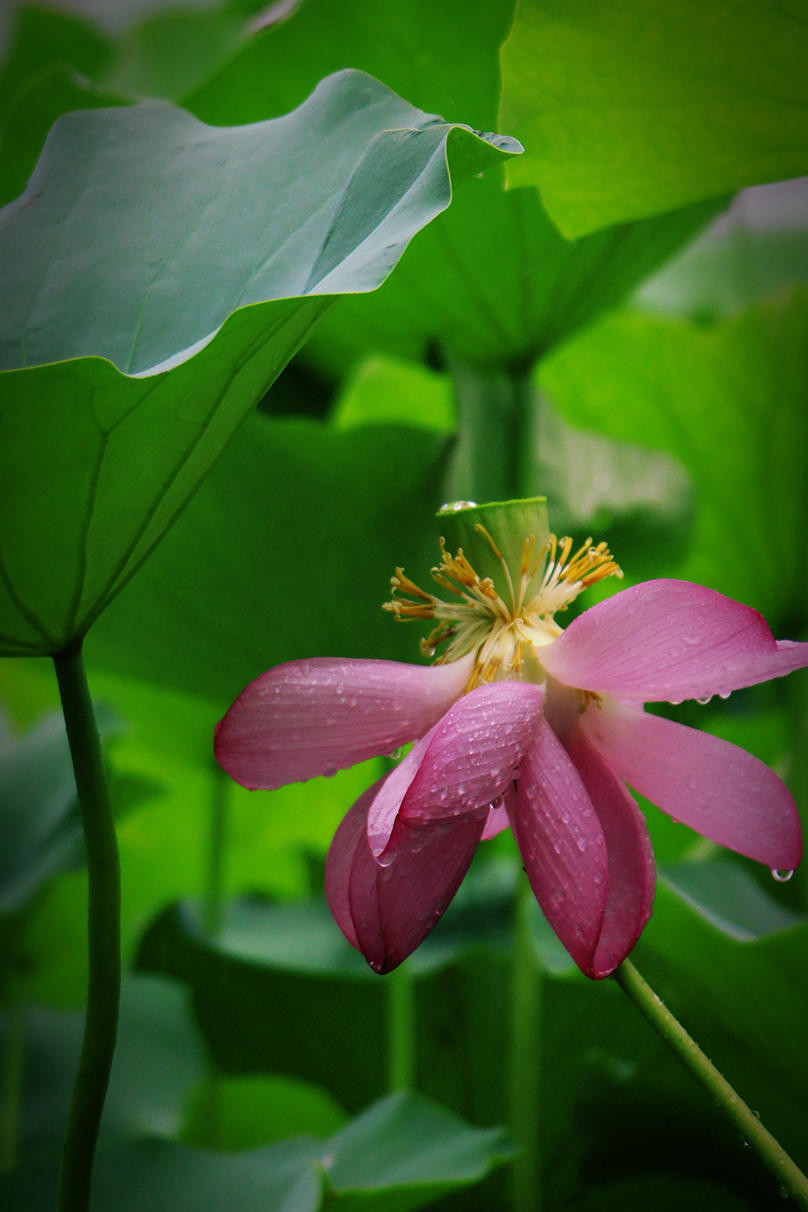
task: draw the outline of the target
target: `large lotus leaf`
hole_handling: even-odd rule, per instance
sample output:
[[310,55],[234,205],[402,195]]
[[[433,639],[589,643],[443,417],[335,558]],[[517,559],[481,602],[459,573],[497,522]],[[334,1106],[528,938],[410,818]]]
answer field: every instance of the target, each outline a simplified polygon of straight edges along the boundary
[[317,1084],[277,1075],[258,1075],[236,1078],[213,1074],[194,1088],[190,1095],[179,1139],[186,1144],[229,1152],[251,1148],[305,1133],[325,1135],[335,1132],[345,1124],[346,1116],[331,1095]]
[[136,2],[127,14],[123,0],[115,0],[114,6],[96,5],[94,23],[76,14],[22,4],[14,10],[4,64],[0,70],[0,156],[3,166],[0,205],[12,199],[22,190],[44,144],[47,132],[61,114],[77,109],[132,102],[144,96],[174,100],[220,65],[249,33],[245,17],[231,4],[189,6],[138,15]]
[[[350,805],[381,773],[374,761],[329,778],[256,796],[234,785],[214,766],[211,751],[212,728],[221,707],[183,695],[153,689],[127,680],[117,683],[122,702],[141,701],[132,711],[132,727],[116,746],[113,764],[113,795],[122,776],[148,781],[160,788],[137,810],[130,811],[117,825],[122,871],[122,945],[125,956],[132,955],[147,924],[177,897],[206,899],[217,913],[210,871],[212,858],[211,820],[215,809],[223,810],[224,840],[218,853],[222,871],[218,898],[260,892],[279,898],[307,896],[312,887],[309,855],[323,857],[338,824]],[[25,958],[24,986],[27,998],[58,1007],[82,1005],[86,992],[86,876],[72,871],[50,883],[19,935],[19,950]],[[151,709],[152,733],[164,732],[161,744],[150,734],[145,712]],[[95,679],[106,694],[113,688],[112,679]]]
[[[99,1149],[93,1169],[93,1208],[100,1212],[148,1212],[155,1209],[171,1209],[175,1212],[217,1212],[231,1205],[237,1191],[239,1212],[317,1212],[321,1205],[321,1179],[318,1166],[319,1142],[310,1137],[300,1137],[261,1149],[224,1155],[193,1149],[154,1137],[145,1137],[137,1140],[118,1142]],[[13,1212],[36,1212],[55,1205],[57,1196],[57,1165],[52,1157],[43,1157],[0,1177],[0,1196]]]
[[[253,902],[230,907],[220,942],[206,941],[186,908],[165,917],[149,933],[141,958],[148,964],[172,971],[193,986],[200,1023],[219,1063],[232,1072],[287,1071],[325,1082],[341,1102],[353,1107],[381,1087],[385,1073],[385,1009],[390,982],[376,978],[337,935],[324,905],[274,906]],[[548,1188],[562,1208],[591,1177],[592,1167],[603,1165],[602,1181],[630,1176],[636,1160],[621,1144],[627,1121],[641,1133],[648,1164],[737,1180],[744,1152],[708,1099],[611,982],[593,983],[566,967],[544,981],[541,1022],[543,1093],[540,1144]],[[476,1123],[494,1123],[506,1113],[506,1075],[502,1058],[507,1055],[510,898],[497,880],[477,904],[461,895],[435,933],[411,961],[416,994],[418,1087]],[[692,932],[684,929],[676,944],[683,958],[701,936],[698,919]],[[656,915],[678,913],[678,898],[661,890]],[[694,1137],[709,1142],[709,1162],[690,1147]],[[769,1099],[777,1094],[775,1080],[767,1083]],[[267,1029],[267,1006],[272,1006],[272,1030]],[[782,1101],[786,1111],[794,1096],[790,1092]]]
[[57,68],[35,78],[12,107],[0,134],[0,160],[3,172],[0,181],[0,205],[5,205],[23,191],[51,127],[61,115],[73,109],[102,108],[124,103],[124,99],[108,90],[101,90],[71,69]]
[[100,88],[94,81],[105,69],[111,53],[111,46],[100,30],[86,20],[73,14],[22,4],[15,7],[11,17],[7,49],[0,72],[0,205],[7,203],[22,191],[45,141],[47,132],[60,115],[72,109],[115,105],[121,100],[109,89]]
[[494,1167],[513,1157],[513,1148],[502,1128],[472,1128],[419,1094],[395,1093],[379,1101],[328,1141],[330,1152],[324,1163],[327,1185],[336,1197],[337,1208],[352,1212],[378,1207],[403,1212],[430,1204],[441,1194],[478,1182]]
[[[101,1132],[106,1140],[149,1133],[167,1136],[176,1134],[181,1125],[190,1093],[206,1072],[206,1059],[184,991],[173,982],[145,975],[127,975],[123,980],[118,1038]],[[24,1011],[25,1059],[20,1114],[20,1157],[27,1157],[54,1147],[61,1137],[67,1115],[83,1027],[84,1010],[58,1011],[32,1006]]]
[[[362,1208],[405,1212],[426,1206],[440,1195],[472,1185],[510,1157],[513,1152],[502,1129],[476,1129],[418,1094],[393,1094],[372,1105],[346,1127],[326,1139],[304,1135],[259,1149],[228,1154],[207,1152],[148,1138],[99,1150],[94,1181],[94,1206],[100,1212],[145,1212],[154,1208],[188,1212],[216,1212],[232,1204],[233,1192],[238,1192],[238,1212],[316,1212],[325,1205],[353,1212]],[[56,1172],[47,1162],[33,1165],[0,1183],[0,1190],[17,1212],[31,1212],[53,1204]]]
[[[80,636],[162,537],[254,403],[262,395],[336,293],[377,288],[414,232],[449,204],[452,174],[465,176],[502,156],[494,144],[413,108],[362,72],[344,71],[326,79],[299,109],[281,119],[232,129],[206,127],[182,111],[160,105],[71,113],[56,124],[25,194],[0,212],[0,254],[7,268],[0,323],[4,397],[0,421],[0,475],[4,488],[2,574],[7,590],[0,609],[1,650],[13,654],[50,654]],[[516,151],[518,144],[492,136],[503,147]]]
[[[546,214],[537,190],[505,191],[500,174],[470,182],[431,236],[415,242],[404,263],[369,306],[346,300],[328,316],[307,354],[332,367],[371,348],[419,359],[429,344],[437,341],[456,357],[488,365],[507,366],[528,361],[620,298],[703,225],[709,210],[701,207],[610,231],[586,242],[565,241]],[[486,130],[493,125],[499,101],[498,48],[508,32],[514,0],[500,0],[477,7],[470,22],[464,0],[436,4],[421,0],[381,7],[372,0],[333,0],[328,4],[304,4],[287,21],[250,42],[204,86],[185,97],[183,103],[206,121],[233,122],[268,117],[296,103],[319,76],[348,62],[381,78],[425,108],[456,114]],[[457,53],[457,29],[464,28],[462,56]]]
[[717,206],[701,204],[645,221],[620,225],[578,240],[566,240],[549,219],[537,189],[504,189],[500,172],[471,181],[433,230],[424,232],[408,250],[397,271],[372,300],[346,299],[325,318],[305,355],[329,368],[375,350],[415,359],[428,357],[435,345],[453,357],[477,366],[500,368],[526,365],[556,346],[602,312],[622,301],[641,280],[682,246],[715,212]]
[[[422,107],[485,130],[493,129],[497,113],[499,85],[498,49],[511,25],[516,0],[491,0],[475,6],[472,20],[465,0],[409,0],[394,6],[381,6],[372,0],[331,0],[327,3],[302,3],[283,21],[258,33],[209,79],[183,96],[181,104],[205,121],[221,124],[257,121],[286,111],[299,104],[321,78],[346,65],[366,71]],[[458,53],[460,29],[462,33],[462,53]]]
[[808,178],[748,188],[737,195],[728,211],[669,264],[656,273],[637,291],[636,300],[642,308],[666,314],[685,315],[703,322],[711,322],[751,306],[788,285],[808,283]]
[[171,5],[162,3],[139,16],[135,13],[125,29],[114,39],[112,56],[99,79],[104,86],[123,90],[135,95],[176,100],[189,91],[226,61],[249,33],[248,22],[233,3],[214,3]]
[[74,14],[21,3],[14,8],[9,25],[6,50],[0,72],[0,131],[4,127],[10,113],[22,96],[36,80],[67,66],[88,78],[95,78],[107,65],[111,52],[108,40],[94,24]]
[[[55,713],[44,718],[36,727],[19,739],[0,734],[0,832],[4,840],[0,857],[0,918],[24,910],[50,879],[58,872],[82,865],[85,859],[75,781],[63,718]],[[99,730],[105,739],[121,726],[106,709],[98,715]]]
[[767,0],[739,6],[731,0],[679,0],[675,7],[628,0],[617,9],[590,0],[571,6],[564,0],[520,0],[516,19],[503,51],[503,101],[500,120],[519,133],[530,154],[508,173],[512,185],[539,185],[551,216],[568,236],[576,237],[604,226],[658,213],[751,184],[802,175],[808,170],[808,129],[804,118],[808,92],[808,32],[804,4]]
[[669,573],[704,583],[762,610],[774,629],[799,627],[804,614],[803,534],[806,515],[806,365],[804,352],[808,331],[808,294],[796,288],[711,327],[625,312],[606,319],[544,361],[539,378],[544,390],[568,420],[624,442],[636,440],[676,457],[691,475],[694,487],[693,547],[685,560]]

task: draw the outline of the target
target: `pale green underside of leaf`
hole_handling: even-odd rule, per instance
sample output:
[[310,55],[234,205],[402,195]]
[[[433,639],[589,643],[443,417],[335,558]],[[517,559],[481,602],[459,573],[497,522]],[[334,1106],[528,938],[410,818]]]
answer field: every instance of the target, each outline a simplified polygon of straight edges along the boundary
[[[107,358],[128,375],[151,374],[182,361],[214,335],[232,312],[251,303],[375,289],[389,272],[412,234],[450,202],[451,187],[447,164],[451,136],[453,168],[464,174],[498,158],[491,145],[407,104],[372,78],[350,69],[326,78],[297,110],[280,118],[238,127],[212,127],[169,105],[155,104],[66,114],[56,123],[24,194],[0,213],[0,255],[8,273],[0,317],[0,367],[9,370],[92,355]],[[519,150],[517,143],[504,140],[507,150]]]
[[[0,212],[0,253],[9,271],[0,311],[4,375],[0,430],[0,473],[5,495],[0,571],[0,652],[32,655],[57,651],[83,632],[164,534],[256,400],[266,391],[335,294],[374,290],[388,274],[413,234],[450,203],[451,179],[466,176],[503,155],[497,146],[412,108],[368,75],[346,70],[326,79],[299,109],[282,118],[239,128],[213,128],[170,106],[156,105],[68,114],[55,127],[25,194]],[[512,152],[519,144],[491,137]]]
[[617,8],[591,0],[571,5],[565,0],[520,0],[516,20],[502,52],[503,94],[499,120],[518,133],[528,154],[508,170],[511,185],[539,185],[550,215],[568,236],[579,236],[604,226],[656,213],[756,183],[798,176],[808,171],[808,71],[808,9],[802,0],[747,0],[680,0],[674,5],[649,5],[643,0],[627,0]]
[[[624,297],[634,285],[688,239],[709,216],[706,208],[694,208],[603,233],[577,244],[565,240],[547,214],[535,189],[505,191],[502,172],[487,172],[483,178],[470,180],[438,223],[419,237],[376,297],[346,301],[326,318],[304,355],[332,368],[372,349],[420,360],[436,343],[451,355],[489,367],[524,364]],[[498,50],[511,23],[515,0],[492,0],[476,7],[471,21],[465,0],[407,0],[406,4],[384,9],[370,0],[332,0],[327,4],[304,4],[286,21],[245,44],[221,70],[183,100],[189,109],[208,122],[242,122],[279,112],[293,104],[316,79],[346,62],[380,77],[415,103],[488,129],[495,123],[500,91]],[[457,50],[458,27],[463,26],[462,55]]]

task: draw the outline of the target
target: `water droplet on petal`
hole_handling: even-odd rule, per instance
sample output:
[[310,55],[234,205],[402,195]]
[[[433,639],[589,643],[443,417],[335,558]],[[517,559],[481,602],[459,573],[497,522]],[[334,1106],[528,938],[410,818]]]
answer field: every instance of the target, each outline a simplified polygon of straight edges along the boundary
[[701,705],[707,705],[712,699],[713,695],[709,695],[705,696],[696,698],[696,702]]
[[771,874],[774,879],[779,882],[788,882],[792,877],[794,873],[793,870],[783,869],[771,868]]
[[399,746],[390,754],[391,760],[399,761],[404,755],[405,750],[405,746]]

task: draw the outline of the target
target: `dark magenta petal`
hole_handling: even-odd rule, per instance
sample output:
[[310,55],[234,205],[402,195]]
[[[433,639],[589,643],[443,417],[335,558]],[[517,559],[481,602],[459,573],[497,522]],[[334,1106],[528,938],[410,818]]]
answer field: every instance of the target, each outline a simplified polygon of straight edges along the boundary
[[249,788],[274,789],[286,784],[332,773],[366,759],[392,751],[428,731],[464,691],[472,666],[472,657],[441,666],[418,666],[389,661],[318,658],[291,662],[274,667],[251,682],[236,699],[217,728],[214,746],[219,763],[236,781]]
[[598,979],[609,975],[629,954],[650,917],[654,897],[656,869],[653,851],[645,819],[635,800],[579,728],[569,738],[567,749],[594,807],[604,834],[608,859],[607,893],[603,925],[588,975]]
[[391,857],[382,866],[373,855],[367,840],[367,811],[378,784],[357,801],[335,835],[326,865],[326,894],[335,919],[348,940],[361,951],[370,965],[381,974],[392,970],[414,951],[436,924],[456,892],[473,858],[485,821],[485,814],[427,823],[397,821],[391,841]]
[[367,816],[369,807],[385,780],[380,779],[364,792],[344,817],[335,834],[328,852],[325,869],[325,895],[332,913],[341,931],[354,947],[360,948],[351,914],[349,892],[351,871],[358,846],[367,847]]
[[608,862],[605,835],[583,783],[566,751],[544,719],[535,728],[534,739],[522,761],[516,790],[507,800],[512,827],[533,892],[548,921],[578,966],[591,976],[603,926],[607,892]]
[[542,650],[541,659],[549,673],[564,684],[625,699],[680,701],[689,698],[705,698],[782,676],[808,664],[808,643],[776,642],[760,613],[708,588],[678,580],[655,580],[630,587],[588,609],[571,623],[559,638]]
[[801,858],[801,833],[798,812],[787,787],[766,765],[742,749],[716,737],[651,714],[637,707],[610,702],[590,705],[581,718],[581,726],[616,774],[665,812],[715,842],[775,868],[793,870]]

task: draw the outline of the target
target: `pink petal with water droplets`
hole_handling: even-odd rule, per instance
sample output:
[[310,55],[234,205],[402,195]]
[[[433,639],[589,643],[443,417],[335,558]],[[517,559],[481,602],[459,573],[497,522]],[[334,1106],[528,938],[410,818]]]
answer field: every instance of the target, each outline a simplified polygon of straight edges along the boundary
[[367,837],[372,853],[377,857],[383,851],[389,840],[397,819],[401,804],[418,772],[421,762],[438,725],[436,725],[415,743],[410,751],[386,777],[380,787],[377,795],[370,804],[367,820]]
[[515,778],[522,753],[528,745],[543,702],[543,688],[519,682],[502,682],[479,687],[456,702],[437,725],[413,747],[384,785],[369,811],[368,836],[373,855],[380,857],[388,845],[398,815],[410,820],[438,820],[448,817],[480,812],[501,796]]
[[608,858],[607,894],[603,923],[589,974],[598,979],[608,975],[626,958],[639,937],[650,916],[654,899],[656,868],[653,851],[645,819],[635,800],[583,733],[578,728],[570,737],[567,748],[596,812],[604,834]]
[[454,896],[472,860],[485,821],[482,816],[432,822],[397,822],[394,833],[392,858],[382,866],[374,857],[367,842],[367,811],[376,787],[359,799],[338,830],[329,853],[326,869],[326,895],[336,920],[349,942],[361,951],[369,963],[379,974],[391,971],[410,954],[432,930]]
[[640,708],[611,702],[590,706],[581,718],[581,726],[615,772],[635,789],[676,820],[681,821],[711,840],[774,868],[794,869],[801,858],[800,821],[794,801],[785,785],[766,765],[739,747],[711,735],[645,712]]
[[217,727],[214,748],[219,763],[236,781],[251,789],[268,789],[330,773],[383,753],[388,753],[422,735],[432,727],[464,691],[474,661],[471,656],[443,666],[418,666],[389,661],[318,658],[291,662],[272,668],[251,682],[240,694]]
[[[540,718],[544,694],[541,687],[519,682],[500,682],[479,687],[459,700],[431,732],[419,756],[416,771],[409,770],[397,788],[402,794],[397,820],[434,821],[470,814],[486,814],[490,804],[501,796],[512,784],[517,775],[520,760],[531,741],[535,727]],[[369,833],[372,850],[377,856],[394,843],[387,841],[396,814],[386,795],[380,797],[384,812],[378,812],[376,803],[370,808]]]
[[607,893],[608,859],[603,830],[585,788],[568,754],[544,719],[535,730],[534,741],[522,760],[517,788],[507,801],[511,823],[531,886],[548,921],[578,966],[592,976],[594,960],[603,925]]
[[594,606],[575,619],[557,640],[542,650],[542,661],[549,673],[564,684],[625,699],[680,701],[689,698],[704,698],[779,677],[808,665],[808,643],[776,642],[760,613],[708,588],[678,580],[655,580],[631,587]]

